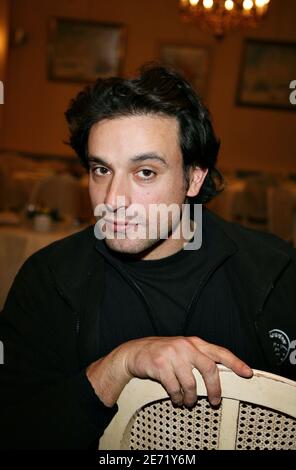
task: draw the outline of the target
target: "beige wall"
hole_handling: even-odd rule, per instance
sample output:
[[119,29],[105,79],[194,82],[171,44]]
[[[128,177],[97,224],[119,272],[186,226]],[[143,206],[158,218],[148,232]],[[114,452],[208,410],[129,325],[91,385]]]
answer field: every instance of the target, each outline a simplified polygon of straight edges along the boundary
[[[2,82],[5,89],[6,81],[6,68],[7,62],[8,40],[9,18],[9,5],[8,0],[0,0],[0,79]],[[3,140],[3,132],[4,110],[4,104],[0,104],[0,147],[2,146]]]
[[[58,154],[71,154],[71,150],[62,143],[66,136],[66,127],[63,114],[71,98],[77,93],[81,86],[76,84],[48,81],[46,72],[47,44],[47,28],[49,18],[53,16],[74,17],[93,20],[119,22],[127,25],[127,49],[124,64],[124,73],[132,73],[144,62],[157,58],[160,43],[187,44],[198,44],[210,46],[211,60],[208,84],[207,104],[212,112],[216,129],[222,141],[220,164],[223,168],[230,169],[236,168],[296,171],[296,144],[295,139],[296,121],[294,112],[280,111],[238,107],[234,104],[243,39],[241,34],[233,33],[218,43],[210,34],[201,32],[193,25],[181,24],[178,14],[177,0],[66,0],[11,0],[11,28],[22,27],[28,32],[28,42],[24,45],[10,49],[7,73],[6,100],[4,111],[4,148],[37,153]],[[259,30],[248,32],[247,36],[278,40],[296,41],[296,0],[272,0],[270,14]]]

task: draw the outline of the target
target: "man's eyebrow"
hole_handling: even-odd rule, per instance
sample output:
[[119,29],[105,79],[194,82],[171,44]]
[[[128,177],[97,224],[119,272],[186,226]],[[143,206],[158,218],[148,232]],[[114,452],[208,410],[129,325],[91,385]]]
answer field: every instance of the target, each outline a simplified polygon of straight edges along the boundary
[[169,166],[168,165],[165,159],[157,154],[153,152],[149,153],[144,153],[131,158],[130,160],[133,162],[142,162],[148,160],[152,160],[160,162],[162,165],[167,166]]
[[[160,162],[163,166],[168,166],[168,165],[165,159],[157,154],[153,152],[149,153],[145,153],[137,155],[131,158],[130,161],[134,163],[143,162],[147,160],[152,160]],[[102,157],[90,155],[88,158],[88,162],[91,163],[95,163],[103,165],[108,167],[112,167],[112,165],[102,158]]]
[[106,166],[110,166],[103,158],[96,156],[89,155],[88,158],[88,162],[91,163],[96,163]]

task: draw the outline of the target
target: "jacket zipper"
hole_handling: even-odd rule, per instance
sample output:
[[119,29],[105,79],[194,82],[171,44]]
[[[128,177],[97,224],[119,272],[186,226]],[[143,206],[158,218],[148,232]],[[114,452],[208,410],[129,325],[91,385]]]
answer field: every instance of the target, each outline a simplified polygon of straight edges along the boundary
[[257,311],[257,313],[255,321],[255,328],[258,333],[258,319],[261,315],[263,312],[264,307],[268,299],[274,288],[275,287],[273,282],[271,282],[267,287],[264,297],[260,306]]
[[80,320],[78,312],[76,311],[68,297],[65,294],[61,288],[56,283],[56,288],[60,296],[71,309],[76,318],[76,323],[75,328],[76,326],[76,332],[77,336],[78,336],[80,329]]
[[196,290],[191,300],[186,312],[185,321],[183,331],[183,335],[186,336],[186,332],[189,326],[193,313],[192,314],[193,307],[195,307],[205,286],[209,280],[211,276],[215,273],[220,266],[224,264],[224,262],[232,255],[228,255],[221,260],[215,265],[213,267],[208,273],[202,282],[200,288]]
[[258,314],[261,314],[268,299],[271,293],[274,288],[274,284],[272,281],[268,286],[265,293],[261,306],[258,309]]
[[258,321],[260,316],[262,315],[264,307],[268,299],[274,288],[275,287],[274,282],[271,282],[267,287],[264,297],[261,304],[256,313],[257,313],[256,318],[254,322],[255,330],[255,334],[257,335],[258,345],[261,350],[263,357],[265,360],[266,364],[268,364],[273,367],[273,373],[277,374],[281,373],[277,364],[274,356],[270,356],[266,351],[265,347],[262,341],[262,336],[261,338],[259,328]]

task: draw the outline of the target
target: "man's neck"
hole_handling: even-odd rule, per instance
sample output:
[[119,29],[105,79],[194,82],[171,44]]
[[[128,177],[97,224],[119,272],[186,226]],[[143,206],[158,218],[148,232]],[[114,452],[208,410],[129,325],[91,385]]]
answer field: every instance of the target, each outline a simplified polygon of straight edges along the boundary
[[[196,223],[194,220],[190,220],[190,229],[191,233],[188,239],[184,237],[183,231],[182,230],[182,226],[181,221],[178,225],[168,238],[163,240],[156,246],[150,251],[141,258],[143,260],[155,260],[167,257],[172,255],[178,252],[183,249],[193,236],[196,228]],[[178,237],[175,235],[178,234]]]

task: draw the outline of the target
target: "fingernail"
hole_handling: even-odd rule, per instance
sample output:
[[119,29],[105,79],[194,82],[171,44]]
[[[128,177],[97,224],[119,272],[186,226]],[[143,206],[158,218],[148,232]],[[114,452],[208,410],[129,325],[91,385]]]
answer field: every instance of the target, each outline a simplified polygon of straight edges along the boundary
[[251,368],[247,366],[244,366],[243,369],[244,374],[250,376],[250,378],[253,374],[253,372]]
[[185,405],[187,408],[191,408],[195,406],[196,402],[197,401],[190,401],[192,402],[185,403]]
[[183,401],[173,401],[173,404],[176,406],[183,406]]
[[220,404],[221,398],[219,397],[213,397],[210,401],[213,406],[216,406]]

